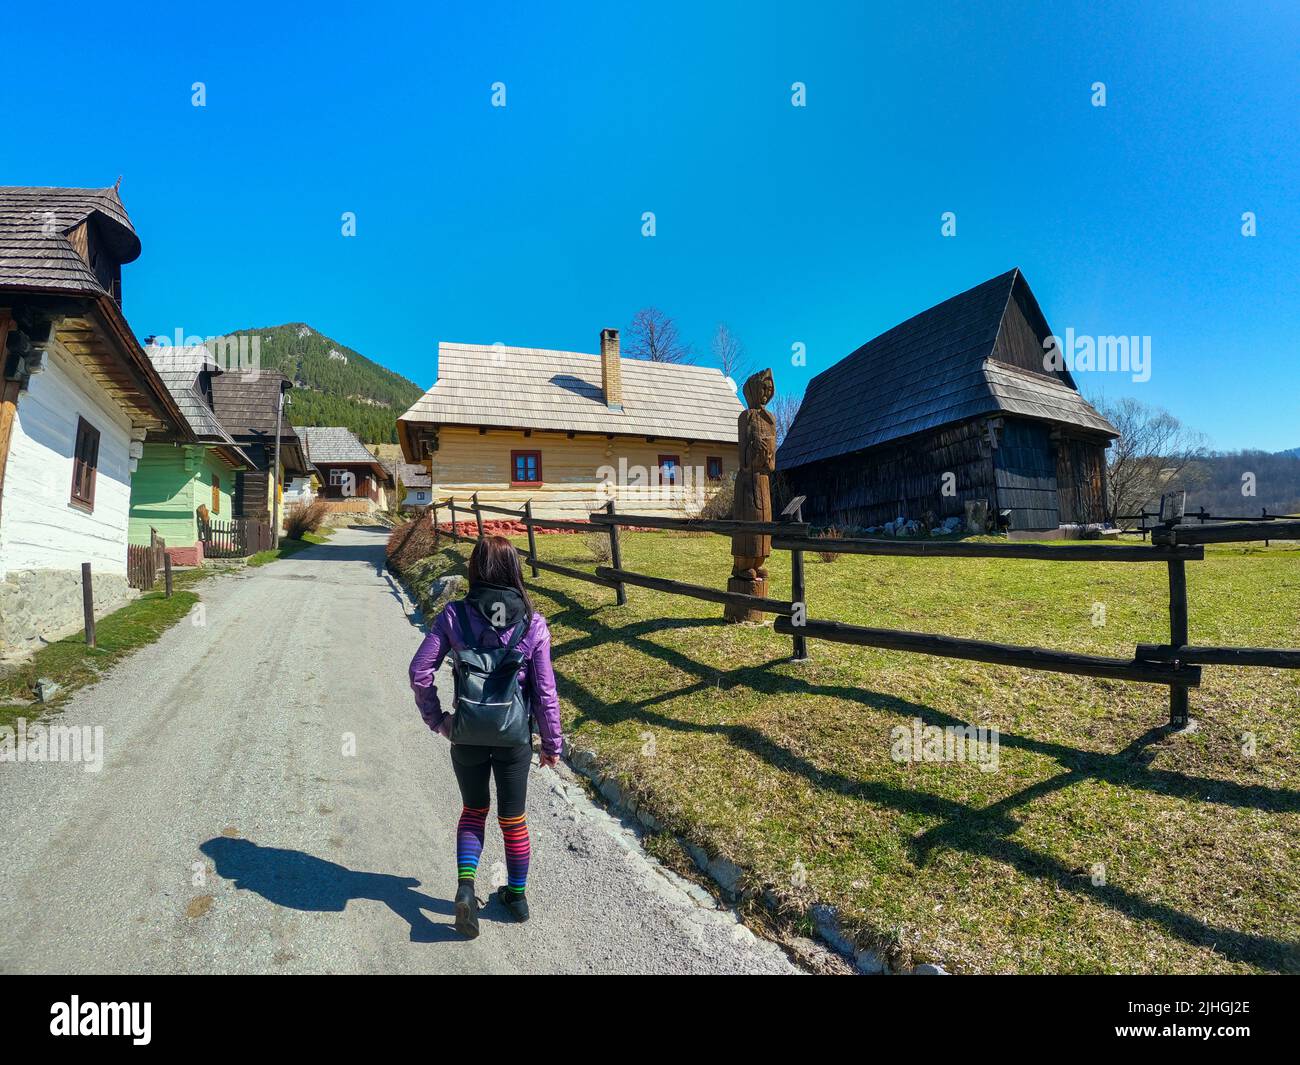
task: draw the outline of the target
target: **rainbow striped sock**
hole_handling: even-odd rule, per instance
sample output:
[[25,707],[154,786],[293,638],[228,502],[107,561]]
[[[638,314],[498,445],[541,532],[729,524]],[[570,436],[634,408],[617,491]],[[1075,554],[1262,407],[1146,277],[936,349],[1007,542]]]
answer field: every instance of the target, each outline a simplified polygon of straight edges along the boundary
[[484,845],[485,835],[485,825],[488,808],[476,809],[464,807],[458,823],[457,834],[457,852],[458,880],[475,880],[479,859]]
[[531,853],[530,840],[526,822],[526,814],[521,814],[514,817],[502,817],[498,818],[504,840],[509,890],[522,895],[525,891]]

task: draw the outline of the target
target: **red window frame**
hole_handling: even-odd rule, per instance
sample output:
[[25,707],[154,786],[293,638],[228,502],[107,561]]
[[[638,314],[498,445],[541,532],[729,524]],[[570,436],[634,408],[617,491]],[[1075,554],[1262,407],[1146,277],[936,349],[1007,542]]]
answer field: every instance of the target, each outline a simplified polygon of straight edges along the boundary
[[[510,482],[512,487],[528,487],[543,484],[542,463],[542,456],[540,450],[511,450],[510,455]],[[519,470],[518,462],[521,458],[525,460],[524,469],[527,473],[527,464],[526,460],[529,456],[533,459],[536,470],[536,477],[532,480],[519,480],[516,476]]]
[[[668,484],[676,486],[680,483],[680,473],[681,467],[680,456],[675,454],[661,454],[656,457],[659,470],[660,484]],[[671,464],[672,476],[665,476],[665,466],[666,462]]]
[[87,511],[93,511],[94,506],[98,456],[101,432],[83,418],[79,416],[73,456],[73,470],[70,497],[71,504]]
[[723,476],[723,459],[719,456],[708,456],[706,459],[706,478],[711,481],[720,481]]

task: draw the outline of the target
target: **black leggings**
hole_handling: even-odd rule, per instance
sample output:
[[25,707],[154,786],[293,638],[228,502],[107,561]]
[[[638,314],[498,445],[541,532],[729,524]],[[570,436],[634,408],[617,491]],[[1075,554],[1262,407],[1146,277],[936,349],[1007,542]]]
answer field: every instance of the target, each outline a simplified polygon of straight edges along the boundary
[[497,747],[451,744],[451,759],[465,807],[481,810],[490,807],[489,776],[495,777],[498,810],[497,817],[514,817],[525,813],[527,783],[532,751],[529,745]]

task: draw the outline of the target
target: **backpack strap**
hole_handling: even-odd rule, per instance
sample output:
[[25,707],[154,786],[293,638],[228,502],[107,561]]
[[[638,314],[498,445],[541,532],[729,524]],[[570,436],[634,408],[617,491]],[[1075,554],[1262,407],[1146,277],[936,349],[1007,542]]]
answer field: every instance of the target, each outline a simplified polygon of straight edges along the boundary
[[507,657],[509,657],[509,653],[514,651],[526,634],[529,627],[530,618],[525,618],[517,623],[515,632],[508,644],[505,646],[507,653]]

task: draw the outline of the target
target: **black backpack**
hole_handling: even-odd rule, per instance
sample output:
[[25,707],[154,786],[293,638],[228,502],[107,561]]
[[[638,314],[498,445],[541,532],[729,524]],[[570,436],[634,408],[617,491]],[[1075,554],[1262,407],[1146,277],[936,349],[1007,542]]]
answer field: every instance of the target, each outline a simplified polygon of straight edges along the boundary
[[[450,737],[451,743],[481,746],[509,746],[528,745],[531,741],[529,711],[519,683],[519,672],[525,660],[517,648],[529,628],[528,618],[516,623],[514,634],[506,645],[490,625],[484,630],[483,637],[490,631],[497,640],[497,647],[477,646],[467,643],[465,648],[451,650],[455,708]],[[472,633],[468,611],[463,600],[453,603],[461,631],[468,642]]]

